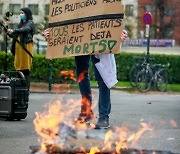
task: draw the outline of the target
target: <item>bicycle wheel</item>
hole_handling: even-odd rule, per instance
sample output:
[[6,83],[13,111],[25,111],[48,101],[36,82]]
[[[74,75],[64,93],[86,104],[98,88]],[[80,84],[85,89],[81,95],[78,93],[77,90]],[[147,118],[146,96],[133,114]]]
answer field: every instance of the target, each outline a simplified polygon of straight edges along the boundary
[[166,69],[160,69],[156,74],[156,82],[155,80],[156,84],[155,82],[157,90],[163,92],[167,90],[168,80],[168,74]]
[[139,70],[137,66],[133,66],[130,71],[129,74],[130,85],[133,87],[136,87],[136,77]]
[[151,73],[147,70],[143,70],[145,71],[141,71],[137,74],[136,81],[136,85],[138,90],[142,92],[146,92],[150,89],[152,81],[151,83]]

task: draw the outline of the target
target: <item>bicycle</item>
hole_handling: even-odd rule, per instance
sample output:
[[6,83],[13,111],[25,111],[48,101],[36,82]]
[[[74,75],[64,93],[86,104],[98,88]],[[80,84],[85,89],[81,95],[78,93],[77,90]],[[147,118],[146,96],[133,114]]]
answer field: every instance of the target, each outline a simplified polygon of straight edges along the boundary
[[168,78],[168,74],[167,67],[168,66],[169,68],[169,63],[166,67],[165,65],[157,64],[151,64],[149,63],[137,74],[136,79],[136,85],[139,91],[144,92],[148,92],[151,87],[154,82],[154,84],[157,90],[163,92],[167,90]]
[[139,72],[146,66],[149,61],[150,61],[150,62],[154,60],[154,59],[151,58],[147,56],[144,57],[140,56],[133,56],[133,58],[136,62],[137,61],[136,65],[131,68],[129,74],[129,78],[130,84],[132,87],[136,87],[136,77],[138,73]]

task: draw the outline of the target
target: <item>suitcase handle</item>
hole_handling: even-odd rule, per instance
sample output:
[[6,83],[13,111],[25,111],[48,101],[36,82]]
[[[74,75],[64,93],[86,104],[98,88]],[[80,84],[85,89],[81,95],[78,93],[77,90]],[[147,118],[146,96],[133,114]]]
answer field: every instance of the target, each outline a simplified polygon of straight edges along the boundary
[[20,71],[5,71],[1,73],[4,74],[11,78],[17,76],[17,75],[21,77],[23,81],[24,79],[25,81],[25,77],[24,74]]

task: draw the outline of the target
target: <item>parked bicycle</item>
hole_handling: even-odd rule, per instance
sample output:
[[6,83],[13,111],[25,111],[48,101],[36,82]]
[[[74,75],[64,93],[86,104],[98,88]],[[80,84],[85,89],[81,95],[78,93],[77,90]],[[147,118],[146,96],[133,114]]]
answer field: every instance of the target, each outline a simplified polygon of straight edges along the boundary
[[147,92],[151,87],[153,83],[157,89],[158,90],[162,92],[166,91],[167,90],[168,78],[168,74],[167,67],[169,67],[169,64],[165,66],[166,65],[157,64],[153,64],[147,63],[146,67],[142,67],[144,68],[140,71],[138,73],[136,77],[136,85],[139,91],[143,92]]
[[133,58],[136,62],[135,66],[132,67],[129,73],[129,76],[130,84],[132,87],[136,87],[136,77],[137,75],[148,63],[153,61],[154,59],[150,57],[146,56],[133,56]]

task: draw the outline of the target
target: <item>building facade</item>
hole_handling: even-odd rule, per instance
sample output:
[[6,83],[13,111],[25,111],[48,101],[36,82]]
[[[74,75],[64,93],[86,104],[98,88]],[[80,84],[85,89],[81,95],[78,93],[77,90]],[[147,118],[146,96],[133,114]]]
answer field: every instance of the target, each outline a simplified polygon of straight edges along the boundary
[[[36,28],[36,31],[34,36],[35,42],[40,40],[44,41],[44,37],[41,34],[41,33],[47,26],[48,21],[49,5],[49,0],[30,0],[32,1],[24,0],[0,0],[0,20],[4,20],[5,22],[6,18],[8,18],[10,21],[9,28],[14,28],[19,22],[19,12],[22,7],[28,7],[31,9],[33,16],[33,20],[35,24]],[[4,50],[4,41],[5,37],[2,29],[1,28],[0,39],[0,50]],[[13,15],[8,17],[7,16],[7,13],[9,12],[13,13]],[[46,45],[45,43],[42,44]]]
[[[46,24],[47,24],[48,19],[49,1],[50,0],[33,0],[29,1],[25,0],[0,0],[0,19],[4,19],[2,18],[4,17],[6,12],[11,11],[9,12],[13,12],[13,17],[9,17],[12,22],[12,24],[10,26],[13,28],[19,21],[19,12],[20,8],[24,7],[28,7],[32,10],[33,16],[34,21],[38,28],[39,29],[43,29],[41,28]],[[138,0],[122,0],[122,4],[124,5],[125,9],[124,26],[127,30],[130,38],[136,38],[138,31],[137,33],[138,27]],[[42,24],[42,27],[39,27],[41,26]]]
[[29,1],[25,0],[0,0],[0,19],[2,19],[6,16],[6,12],[12,12],[13,14],[13,15],[10,19],[12,23],[13,24],[11,25],[16,24],[19,22],[19,12],[20,8],[25,7],[29,7],[31,10],[33,15],[33,19],[36,25],[37,24],[44,23],[48,15],[49,5],[49,0],[33,0]]
[[[142,17],[145,12],[151,12],[153,16],[153,22],[151,26],[151,39],[176,39],[176,45],[180,45],[180,19],[179,15],[180,11],[179,6],[180,8],[180,0],[150,0],[152,1],[146,0],[121,0],[121,2],[124,6],[125,9],[124,24],[125,29],[128,31],[130,39],[143,38],[144,36],[145,25],[142,22]],[[9,17],[11,21],[10,28],[14,28],[14,27],[19,21],[19,12],[20,8],[24,7],[28,7],[32,10],[34,22],[36,25],[36,33],[35,38],[43,39],[41,33],[47,26],[48,20],[49,4],[49,0],[30,0],[32,1],[24,0],[0,0],[0,20],[3,20],[7,12],[12,12],[14,15]],[[4,41],[3,40],[2,29],[1,31],[0,38],[0,42]],[[162,17],[162,12],[159,11],[164,9],[164,13]],[[163,2],[163,6],[159,5]]]
[[123,4],[125,9],[124,24],[125,29],[128,31],[129,37],[130,38],[137,38],[138,32],[138,0],[122,0],[122,4]]
[[142,23],[142,17],[145,12],[151,12],[151,13],[153,16],[153,22],[151,25],[151,38],[154,39],[175,39],[175,41],[176,45],[180,45],[180,16],[179,18],[180,10],[180,0],[150,0],[152,1],[146,0],[139,0],[139,24],[138,22],[139,28],[138,26],[138,31],[141,31],[145,29],[145,25],[143,24]]

